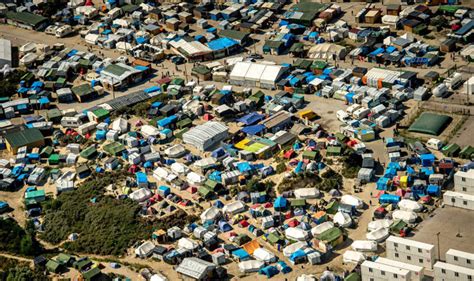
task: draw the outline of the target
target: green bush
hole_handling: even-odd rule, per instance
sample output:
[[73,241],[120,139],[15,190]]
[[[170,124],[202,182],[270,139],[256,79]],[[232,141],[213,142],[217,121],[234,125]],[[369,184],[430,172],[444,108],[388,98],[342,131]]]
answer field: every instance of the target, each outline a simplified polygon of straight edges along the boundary
[[5,219],[0,219],[0,251],[2,251],[25,256],[32,256],[40,254],[43,251],[40,245],[37,241],[35,237],[34,227],[30,221],[28,224],[26,230],[20,227],[16,221],[10,218]]

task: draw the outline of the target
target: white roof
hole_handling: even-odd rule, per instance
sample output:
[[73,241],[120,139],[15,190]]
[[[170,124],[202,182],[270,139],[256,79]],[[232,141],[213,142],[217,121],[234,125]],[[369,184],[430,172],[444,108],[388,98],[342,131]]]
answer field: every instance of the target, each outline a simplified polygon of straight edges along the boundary
[[472,195],[465,193],[450,191],[446,191],[443,196],[454,197],[461,199],[472,201],[474,201],[474,195]]
[[300,228],[292,227],[288,227],[290,228],[285,229],[285,235],[287,238],[292,240],[303,241],[307,240],[308,236],[308,233],[304,230]]
[[245,76],[246,80],[255,81],[260,81],[260,77],[261,77],[264,71],[266,71],[266,65],[260,64],[252,63],[249,68]]
[[341,203],[347,204],[353,206],[357,208],[362,208],[364,203],[363,202],[361,199],[355,196],[351,195],[343,195],[341,198]]
[[266,264],[262,261],[254,260],[246,260],[248,261],[243,261],[238,264],[239,270],[244,273],[255,272],[256,272]]
[[474,260],[474,253],[472,253],[461,251],[454,249],[450,249],[446,252],[446,256],[450,255],[451,256],[455,256],[464,258],[472,260]]
[[318,198],[320,195],[320,191],[316,188],[300,188],[293,191],[296,198],[306,198],[304,199]]
[[334,227],[334,223],[329,221],[322,223],[316,226],[311,229],[311,232],[313,236],[316,236],[324,232],[325,231]]
[[188,42],[182,39],[181,39],[177,41],[171,41],[170,44],[172,47],[177,49],[179,48],[183,49],[186,53],[192,56],[195,55],[204,54],[212,52],[210,48],[203,44],[197,41],[194,41]]
[[439,261],[434,264],[434,268],[438,268],[456,272],[464,275],[468,275],[473,276],[474,274],[474,269],[469,268],[456,265],[452,264],[450,264]]
[[200,218],[201,218],[201,222],[203,223],[209,220],[213,220],[222,213],[217,207],[213,206],[212,206],[201,213]]
[[415,201],[408,199],[402,199],[398,204],[398,208],[399,206],[400,210],[408,211],[419,212],[423,209],[423,205]]
[[351,248],[356,251],[376,251],[377,249],[377,242],[368,240],[356,240],[351,244]]
[[152,196],[152,192],[148,189],[146,188],[142,188],[132,192],[129,196],[130,199],[140,202],[146,200]]
[[347,250],[343,255],[343,259],[344,263],[355,263],[357,264],[364,261],[366,259],[365,255],[359,252],[350,250]]
[[189,172],[189,168],[185,165],[178,162],[174,162],[176,163],[171,164],[171,170],[176,173],[181,174],[185,174]]
[[380,242],[384,241],[390,234],[388,229],[386,228],[381,228],[374,230],[366,234],[366,237],[368,240]]
[[235,201],[228,204],[223,207],[223,212],[235,214],[242,212],[245,210],[245,205],[242,201],[238,200],[239,201]]
[[272,83],[276,82],[281,75],[286,69],[284,66],[259,63],[247,62],[236,62],[230,74],[230,79],[235,80],[244,80],[260,82],[267,83]]
[[340,212],[340,211],[336,213],[333,218],[333,222],[336,223],[342,227],[347,227],[351,225],[352,221],[351,216],[346,213]]
[[196,279],[199,280],[203,279],[206,274],[207,274],[209,270],[215,268],[215,265],[209,262],[200,259],[195,257],[191,257],[189,258],[185,258],[179,265],[176,269],[177,272]]
[[367,260],[362,263],[362,267],[374,268],[395,274],[402,275],[400,276],[405,276],[410,273],[409,272],[408,270],[399,268],[388,265],[383,264],[370,261]]
[[192,250],[196,249],[199,245],[198,243],[191,239],[187,238],[182,238],[178,240],[178,247],[180,248],[189,249],[187,250]]
[[307,243],[306,242],[298,241],[298,242],[291,244],[287,246],[283,249],[283,252],[284,256],[288,257],[292,255],[292,254],[298,250],[302,249],[307,247]]
[[414,247],[427,250],[430,250],[434,248],[434,245],[417,241],[408,239],[402,238],[395,236],[391,235],[387,240],[388,241]]
[[383,227],[384,228],[389,228],[392,223],[392,220],[387,219],[383,219],[381,220],[377,220],[369,222],[368,227],[368,231],[372,231]]
[[253,255],[257,260],[265,262],[270,262],[274,260],[275,259],[275,255],[269,251],[264,248],[260,247],[261,248],[257,248],[254,252]]
[[410,263],[406,263],[390,259],[382,257],[378,257],[375,261],[377,263],[379,263],[405,269],[415,272],[422,272],[424,268],[422,266],[418,266]]
[[407,223],[411,223],[415,222],[418,216],[414,212],[410,211],[396,210],[392,213],[392,218],[395,220],[399,219],[402,220]]

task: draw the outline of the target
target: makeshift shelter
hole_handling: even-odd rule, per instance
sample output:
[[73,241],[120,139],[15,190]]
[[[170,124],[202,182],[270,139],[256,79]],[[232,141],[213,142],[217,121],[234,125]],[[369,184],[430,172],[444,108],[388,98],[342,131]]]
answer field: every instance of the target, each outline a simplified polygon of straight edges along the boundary
[[312,47],[308,52],[308,57],[314,59],[336,59],[343,60],[347,53],[347,49],[345,47],[338,45],[330,43],[324,43],[320,44],[317,44]]

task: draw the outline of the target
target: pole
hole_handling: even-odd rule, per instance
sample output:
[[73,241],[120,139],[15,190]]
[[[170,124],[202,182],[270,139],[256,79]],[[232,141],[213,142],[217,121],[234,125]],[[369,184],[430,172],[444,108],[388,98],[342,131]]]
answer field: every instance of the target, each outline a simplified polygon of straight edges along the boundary
[[437,248],[438,256],[438,260],[441,261],[440,252],[440,239],[439,241],[440,232],[438,232],[437,234],[436,232],[437,240]]

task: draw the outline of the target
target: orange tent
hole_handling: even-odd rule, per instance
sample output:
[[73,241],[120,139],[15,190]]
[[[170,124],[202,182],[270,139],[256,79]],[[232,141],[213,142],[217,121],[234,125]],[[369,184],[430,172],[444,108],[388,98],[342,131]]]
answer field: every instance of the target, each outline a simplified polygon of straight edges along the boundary
[[260,246],[257,240],[253,240],[241,246],[249,255],[252,255],[256,249],[260,248]]

